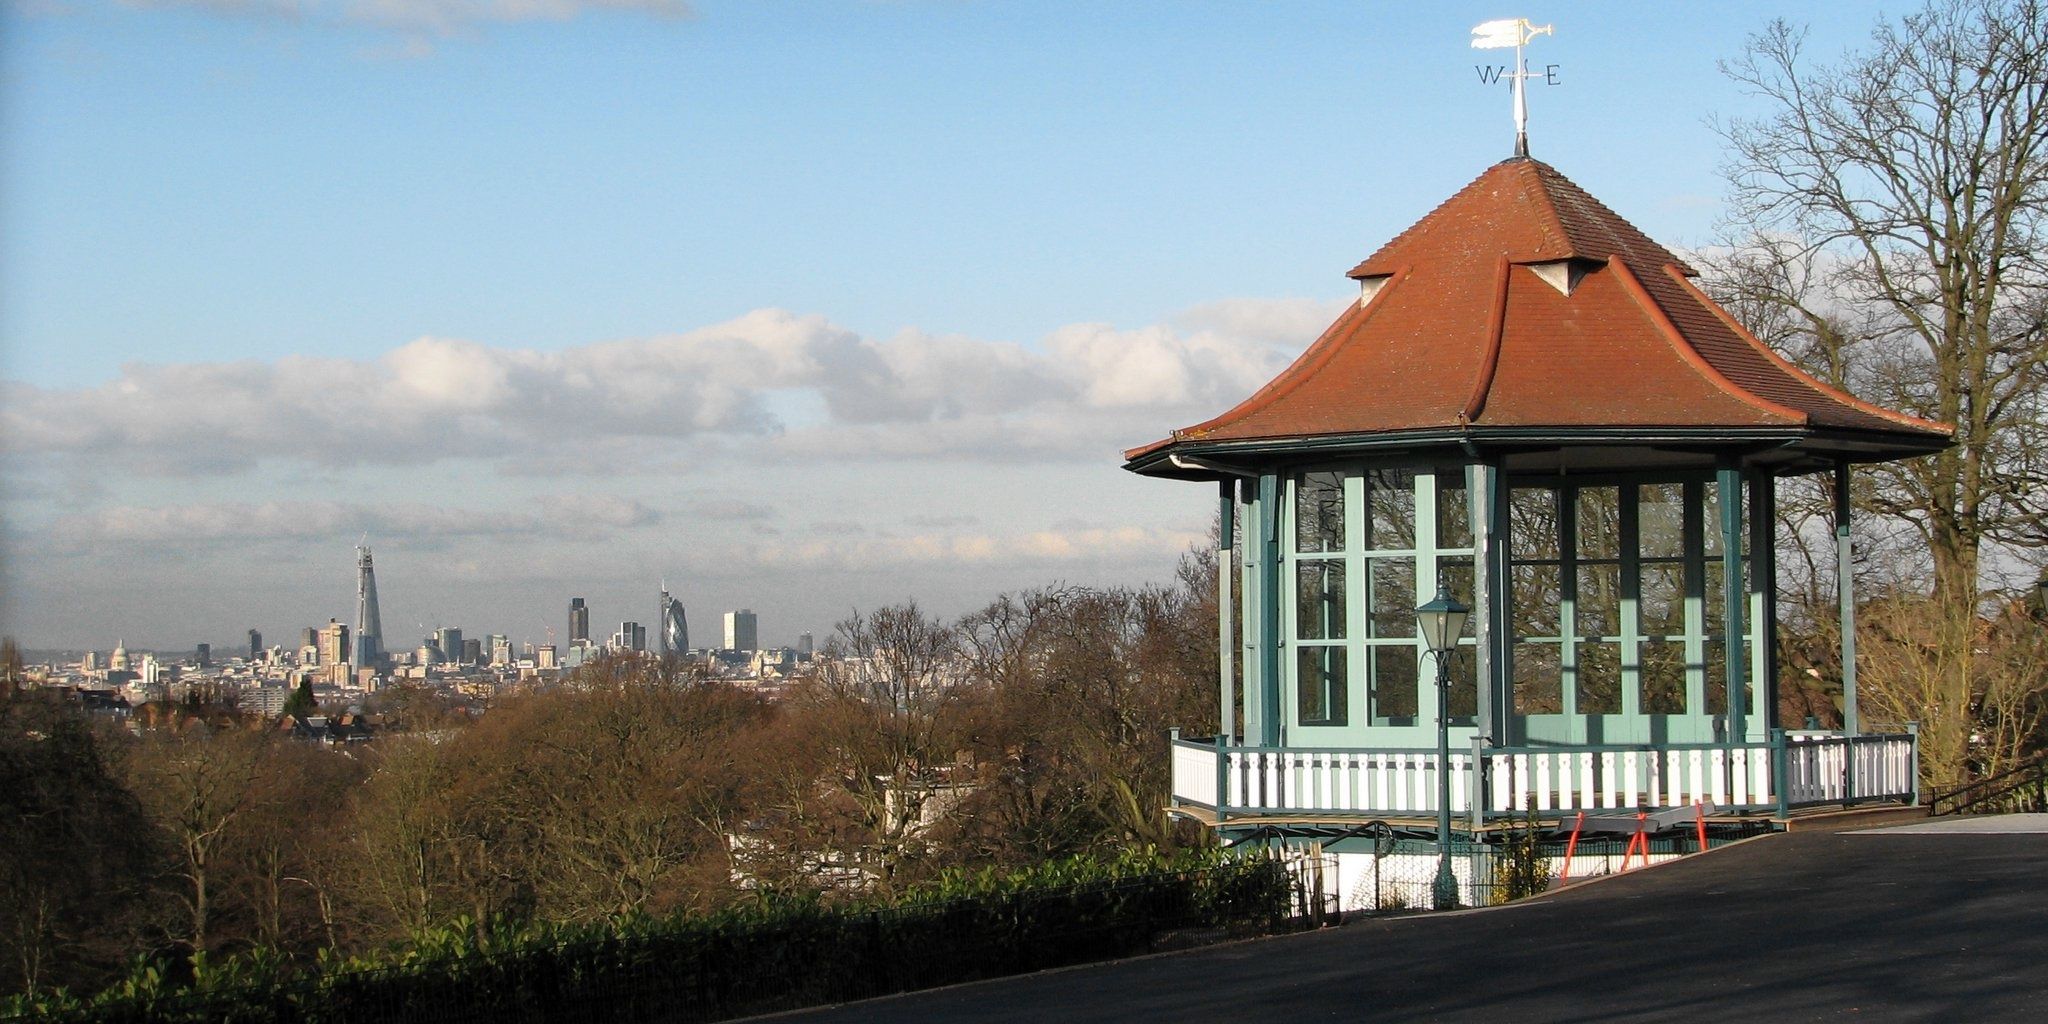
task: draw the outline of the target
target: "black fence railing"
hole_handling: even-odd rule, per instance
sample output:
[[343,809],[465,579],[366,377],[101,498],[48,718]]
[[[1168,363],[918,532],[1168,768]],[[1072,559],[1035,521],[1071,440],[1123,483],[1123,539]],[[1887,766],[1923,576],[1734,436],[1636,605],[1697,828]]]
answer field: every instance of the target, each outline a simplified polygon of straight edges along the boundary
[[1934,815],[2033,812],[2048,810],[2048,753],[2043,753],[2028,761],[1985,778],[1976,780],[1951,790],[1933,794],[1928,798],[1929,812]]
[[420,958],[387,966],[171,991],[143,989],[84,1005],[31,1007],[19,1019],[73,1024],[335,1022],[707,1022],[1124,956],[1190,940],[1188,932],[1266,931],[1296,918],[1305,901],[1292,873],[1275,860],[1245,857],[1208,866],[907,905],[854,909],[802,904],[713,919],[661,922],[640,930],[481,954]]

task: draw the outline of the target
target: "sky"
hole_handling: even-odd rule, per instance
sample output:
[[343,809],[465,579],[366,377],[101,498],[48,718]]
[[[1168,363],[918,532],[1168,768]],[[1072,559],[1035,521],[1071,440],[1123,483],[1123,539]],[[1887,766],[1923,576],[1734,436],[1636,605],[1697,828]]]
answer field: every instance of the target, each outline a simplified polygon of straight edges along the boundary
[[250,627],[288,643],[302,627],[353,616],[355,544],[374,549],[388,648],[445,624],[539,643],[564,639],[568,598],[587,598],[595,634],[651,620],[663,581],[688,607],[693,643],[714,643],[721,611],[752,607],[766,644],[828,634],[849,612],[908,600],[948,617],[1033,586],[1162,583],[1209,528],[1210,488],[1125,474],[1119,453],[1222,411],[1283,369],[1356,293],[1344,271],[1512,149],[1509,95],[1474,70],[1508,58],[1468,48],[1472,25],[1514,15],[1556,27],[1529,47],[1530,66],[1557,65],[1556,84],[1531,86],[1530,148],[1664,244],[1710,244],[1721,206],[1719,121],[1764,110],[1716,69],[1774,16],[1809,25],[1817,59],[1855,47],[1889,8],[1859,3],[1204,3],[600,0],[7,0],[0,7],[0,631],[34,649],[238,647]]

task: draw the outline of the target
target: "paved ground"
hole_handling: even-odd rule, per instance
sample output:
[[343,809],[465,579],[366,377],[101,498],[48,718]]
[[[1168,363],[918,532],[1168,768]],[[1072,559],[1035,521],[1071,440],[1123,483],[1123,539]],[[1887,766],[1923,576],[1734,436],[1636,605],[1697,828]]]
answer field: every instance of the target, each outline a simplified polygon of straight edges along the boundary
[[1929,833],[1923,825],[1861,833],[1799,833],[1775,836],[1498,910],[1362,922],[1327,930],[971,985],[782,1016],[779,1020],[823,1024],[863,1022],[1395,1021],[1580,1022],[1653,1021],[1933,1021],[2048,1020],[2048,822],[2005,822],[2032,832],[1991,834],[1977,820]]

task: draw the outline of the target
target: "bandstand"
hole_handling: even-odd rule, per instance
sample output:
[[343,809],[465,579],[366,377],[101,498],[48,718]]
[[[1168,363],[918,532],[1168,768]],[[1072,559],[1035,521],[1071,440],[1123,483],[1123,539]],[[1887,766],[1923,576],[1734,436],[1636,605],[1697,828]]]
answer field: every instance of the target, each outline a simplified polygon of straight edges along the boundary
[[[1838,559],[1849,565],[1848,482],[1852,465],[1922,456],[1950,445],[1951,428],[1865,403],[1787,364],[1698,288],[1694,270],[1545,163],[1520,156],[1499,163],[1349,271],[1361,294],[1287,370],[1232,409],[1125,455],[1136,474],[1218,484],[1221,537],[1219,734],[1173,740],[1173,810],[1241,839],[1355,851],[1369,834],[1432,839],[1447,805],[1460,843],[1482,845],[1507,822],[1558,822],[1579,812],[1710,806],[1717,821],[1784,821],[1805,809],[1916,799],[1916,740],[1904,723],[1865,732],[1855,706],[1853,594],[1842,593],[1844,728],[1788,733],[1778,720],[1773,508],[1779,479],[1828,473],[1836,495]],[[1437,661],[1417,629],[1416,609],[1442,592],[1474,611],[1444,662],[1446,701],[1438,703]]]

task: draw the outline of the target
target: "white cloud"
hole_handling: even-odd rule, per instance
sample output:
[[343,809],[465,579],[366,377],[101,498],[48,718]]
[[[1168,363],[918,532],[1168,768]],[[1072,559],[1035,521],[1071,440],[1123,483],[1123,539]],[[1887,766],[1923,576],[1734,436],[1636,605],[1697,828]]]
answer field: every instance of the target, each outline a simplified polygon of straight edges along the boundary
[[49,535],[59,546],[77,551],[112,546],[187,545],[231,541],[239,544],[281,540],[326,540],[366,533],[376,538],[478,537],[545,534],[580,535],[603,529],[632,527],[659,521],[659,514],[635,501],[607,496],[552,496],[539,499],[537,513],[452,508],[419,504],[371,505],[326,501],[224,502],[161,506],[116,506],[62,516],[49,526]]
[[415,465],[453,459],[487,459],[508,474],[614,473],[653,469],[676,442],[787,460],[979,458],[992,460],[1097,459],[1218,411],[1268,379],[1314,335],[1300,303],[1236,303],[1191,310],[1183,328],[1161,325],[1123,331],[1092,323],[1061,328],[1040,349],[909,330],[884,340],[865,339],[818,316],[766,309],[695,331],[549,351],[495,347],[469,340],[423,337],[368,361],[296,356],[272,362],[126,365],[114,380],[98,387],[53,389],[0,383],[0,446],[15,456],[46,461],[91,460],[154,475],[212,476],[252,468],[267,460],[327,467]]
[[1087,563],[1106,557],[1143,560],[1150,556],[1166,564],[1193,545],[1206,541],[1206,535],[1196,531],[1130,526],[1110,529],[1024,531],[1020,533],[971,532],[967,533],[932,532],[899,537],[856,538],[841,536],[760,543],[748,553],[750,561],[767,569],[862,569],[933,563],[967,566],[1061,567]]

